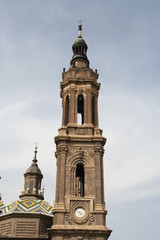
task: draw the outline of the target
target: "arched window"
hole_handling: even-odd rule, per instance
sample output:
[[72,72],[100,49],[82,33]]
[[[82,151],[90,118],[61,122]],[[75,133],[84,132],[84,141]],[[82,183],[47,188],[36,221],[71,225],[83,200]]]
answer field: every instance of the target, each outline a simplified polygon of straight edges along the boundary
[[76,196],[83,197],[84,197],[84,168],[82,164],[78,164],[76,170]]
[[25,191],[27,191],[28,185],[28,181],[25,181]]
[[39,186],[39,181],[37,179],[36,184],[36,194],[38,194]]
[[95,125],[95,97],[93,95],[92,100],[92,124]]
[[67,125],[69,121],[69,96],[66,97],[65,108],[65,119],[64,124]]
[[78,53],[78,47],[76,47],[76,53]]
[[84,123],[84,99],[82,94],[81,93],[78,97],[77,106],[77,123],[81,125]]
[[30,185],[29,192],[32,193],[33,193],[33,180],[30,181]]

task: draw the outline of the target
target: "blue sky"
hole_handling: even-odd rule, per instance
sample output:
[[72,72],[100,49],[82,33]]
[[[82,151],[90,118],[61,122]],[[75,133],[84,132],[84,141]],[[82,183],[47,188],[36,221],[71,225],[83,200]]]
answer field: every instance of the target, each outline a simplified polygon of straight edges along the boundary
[[51,205],[54,199],[55,187],[56,161],[54,156],[55,146],[53,138],[56,136],[61,125],[61,112],[60,85],[62,68],[68,69],[72,55],[72,45],[78,34],[77,30],[78,20],[83,20],[83,30],[82,34],[88,45],[88,57],[90,61],[90,67],[98,70],[101,86],[99,98],[99,122],[105,136],[108,140],[105,147],[104,164],[106,206],[108,211],[107,224],[113,231],[110,239],[137,240],[159,239],[160,199],[160,106],[160,34],[159,30],[160,16],[160,2],[155,0],[136,1],[126,0],[94,0],[82,1],[70,0],[66,1],[54,0],[0,0],[0,133],[0,157],[1,161],[0,176],[0,190],[2,194],[4,203],[7,204],[17,199],[23,188],[23,174],[30,165],[33,158],[34,144],[38,141],[38,156],[39,164],[44,176],[43,183],[45,190],[45,198]]

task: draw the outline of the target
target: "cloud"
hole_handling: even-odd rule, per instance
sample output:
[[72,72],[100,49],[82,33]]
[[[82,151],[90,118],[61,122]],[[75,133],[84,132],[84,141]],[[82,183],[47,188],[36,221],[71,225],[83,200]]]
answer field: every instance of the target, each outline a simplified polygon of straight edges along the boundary
[[[100,113],[102,113],[100,117],[102,122],[102,129],[104,130],[104,134],[108,137],[104,159],[104,164],[106,184],[106,191],[111,196],[111,202],[125,201],[130,199],[133,193],[137,190],[137,194],[133,195],[135,199],[144,198],[153,194],[158,194],[159,190],[156,183],[154,188],[150,186],[146,189],[146,183],[151,182],[159,176],[159,156],[160,152],[159,147],[156,143],[159,142],[159,120],[160,114],[157,100],[158,96],[155,95],[153,100],[152,96],[148,97],[148,93],[144,91],[140,94],[129,89],[120,88],[115,90],[113,85],[108,88],[106,95],[100,97]],[[156,122],[154,116],[157,111],[157,117]],[[139,186],[143,186],[139,192]]]

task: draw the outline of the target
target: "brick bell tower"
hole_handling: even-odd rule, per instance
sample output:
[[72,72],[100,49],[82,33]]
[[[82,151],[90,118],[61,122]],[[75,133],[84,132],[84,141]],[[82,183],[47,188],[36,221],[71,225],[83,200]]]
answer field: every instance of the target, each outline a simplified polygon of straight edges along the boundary
[[111,230],[106,227],[106,212],[104,198],[103,158],[104,148],[106,140],[102,135],[102,131],[98,126],[98,96],[100,87],[100,83],[97,82],[98,76],[97,71],[93,71],[89,66],[89,61],[86,54],[87,52],[87,45],[81,35],[82,25],[79,23],[79,35],[72,47],[73,51],[73,56],[70,63],[70,67],[68,71],[63,70],[61,86],[61,93],[63,113],[62,120],[62,126],[59,130],[58,136],[55,136],[57,165],[56,190],[56,196],[53,211],[54,218],[52,227],[49,230],[49,236],[51,240],[60,240],[64,239],[69,240],[84,239],[107,240],[111,233]]

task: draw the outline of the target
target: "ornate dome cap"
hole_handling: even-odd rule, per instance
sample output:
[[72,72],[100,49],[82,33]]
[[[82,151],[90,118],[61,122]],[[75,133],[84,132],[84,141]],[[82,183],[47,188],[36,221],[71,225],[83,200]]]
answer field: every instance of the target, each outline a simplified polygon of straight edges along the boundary
[[82,25],[80,24],[78,27],[79,33],[78,38],[77,38],[72,46],[73,51],[74,53],[75,47],[79,46],[83,46],[87,52],[88,47],[85,41],[82,37],[81,33],[82,29]]
[[89,67],[89,61],[86,54],[87,54],[87,51],[88,47],[85,41],[82,37],[82,33],[81,35],[82,29],[82,27],[81,20],[78,27],[79,33],[78,38],[77,38],[72,46],[73,54],[72,60],[71,61],[71,65],[72,67],[76,67],[75,62],[78,61],[82,61],[86,63],[85,67]]
[[30,167],[26,170],[25,174],[30,173],[41,174],[42,175],[41,171],[38,166],[37,161],[37,145],[35,148],[34,154],[35,152],[34,159],[33,158],[32,163]]

